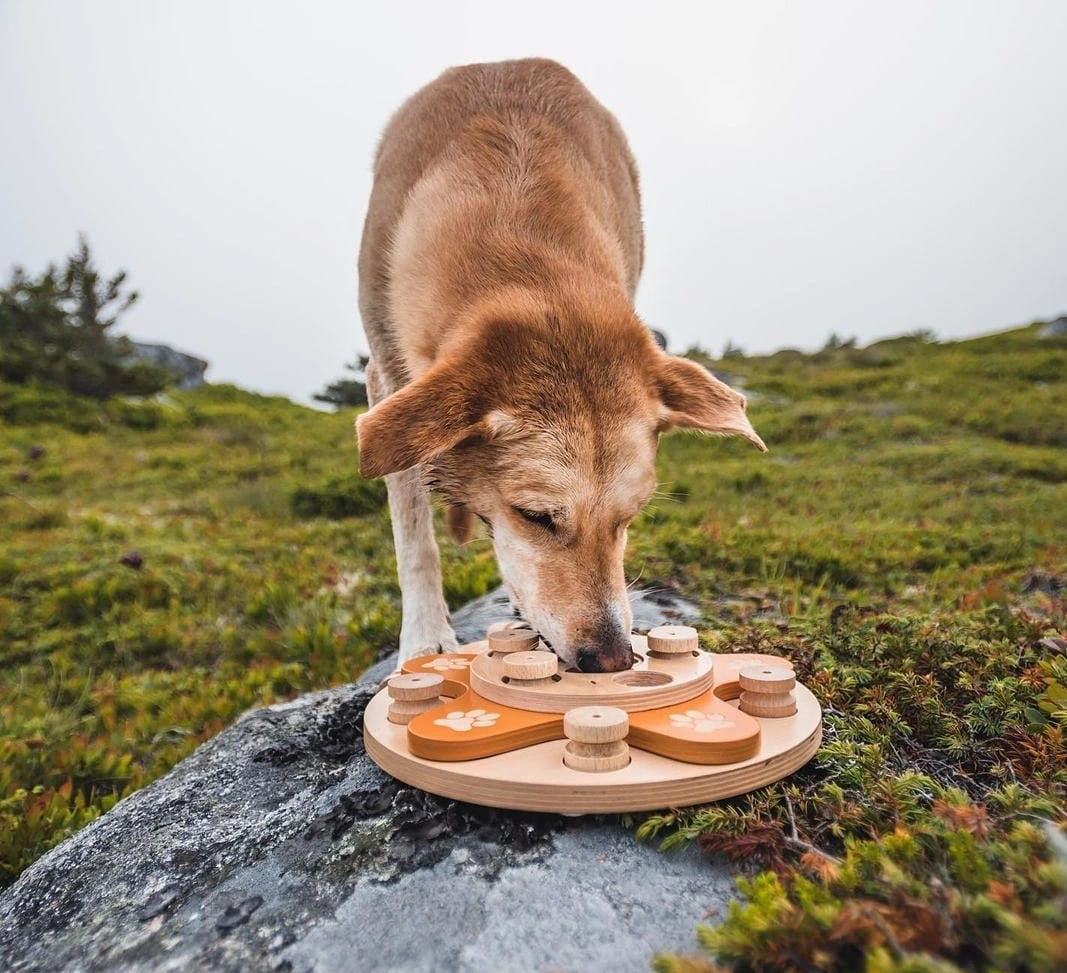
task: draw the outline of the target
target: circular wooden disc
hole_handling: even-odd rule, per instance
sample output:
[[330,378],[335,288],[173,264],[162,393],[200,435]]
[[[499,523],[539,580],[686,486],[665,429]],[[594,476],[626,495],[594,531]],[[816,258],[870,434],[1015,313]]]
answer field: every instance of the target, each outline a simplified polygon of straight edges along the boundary
[[585,706],[572,709],[565,713],[563,723],[564,732],[567,738],[578,743],[603,744],[624,740],[629,730],[629,718],[627,712],[616,707],[602,706]]
[[488,633],[489,651],[499,654],[504,654],[522,651],[533,651],[537,649],[539,638],[538,634],[530,630],[514,629],[506,629]]
[[741,711],[751,716],[767,718],[775,718],[791,716],[798,711],[795,699],[791,693],[772,694],[748,692],[741,693],[738,704]]
[[747,666],[739,670],[739,683],[742,690],[752,693],[782,694],[791,691],[796,685],[795,671],[783,666],[769,666]]
[[585,673],[559,667],[557,679],[512,679],[505,666],[520,653],[499,654],[484,652],[472,659],[470,670],[470,686],[480,696],[498,704],[535,712],[562,714],[576,707],[591,705],[607,705],[630,711],[646,710],[683,702],[712,687],[714,675],[714,658],[711,653],[681,654],[654,656],[648,653],[644,637],[633,635],[633,645],[638,660],[631,669],[619,672]]
[[585,745],[571,741],[566,744],[563,753],[563,761],[566,766],[576,770],[591,772],[604,772],[622,769],[630,763],[630,754],[628,745],[622,740],[598,746]]
[[437,706],[440,701],[437,696],[432,699],[408,701],[400,700],[391,701],[388,712],[388,719],[392,722],[400,724],[406,724],[422,713]]
[[418,673],[416,674],[404,674],[391,677],[387,682],[388,694],[392,699],[404,701],[412,701],[434,699],[441,694],[444,680],[441,675],[430,673]]
[[509,679],[520,680],[530,680],[547,678],[556,674],[558,669],[558,658],[554,653],[543,651],[522,651],[508,654],[503,660],[503,667],[504,673]]
[[698,638],[696,629],[688,626],[676,625],[666,625],[653,628],[647,633],[648,650],[663,655],[672,654],[690,653],[698,650]]

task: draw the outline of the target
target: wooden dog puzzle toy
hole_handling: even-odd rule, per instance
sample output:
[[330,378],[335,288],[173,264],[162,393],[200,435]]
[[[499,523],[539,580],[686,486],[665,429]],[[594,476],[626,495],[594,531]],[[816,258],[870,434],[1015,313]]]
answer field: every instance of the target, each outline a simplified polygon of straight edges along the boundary
[[566,668],[530,629],[511,623],[492,625],[486,640],[443,655],[417,657],[405,663],[368,704],[363,720],[367,752],[382,769],[404,782],[442,796],[495,807],[562,813],[611,813],[696,804],[737,795],[781,779],[809,761],[821,742],[821,708],[812,693],[797,681],[790,662],[784,658],[753,653],[713,654],[699,651],[695,628],[663,625],[633,639],[636,664],[623,672],[585,673]]

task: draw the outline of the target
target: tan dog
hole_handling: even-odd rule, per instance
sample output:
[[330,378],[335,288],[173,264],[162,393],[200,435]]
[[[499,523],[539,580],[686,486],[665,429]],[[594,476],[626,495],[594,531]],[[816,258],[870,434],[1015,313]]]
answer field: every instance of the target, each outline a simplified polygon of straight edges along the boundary
[[453,68],[410,98],[388,124],[378,151],[360,256],[360,307],[372,357],[367,373],[371,409],[357,423],[363,476],[386,476],[402,597],[401,659],[456,646],[443,596],[428,490],[438,491],[448,505],[448,524],[461,540],[470,535],[472,513],[484,522],[492,537],[500,571],[517,609],[566,662],[586,671],[611,671],[629,667],[631,614],[622,566],[628,526],[655,490],[655,457],[659,433],[676,426],[742,436],[765,449],[745,415],[745,399],[697,364],[662,352],[634,311],[633,296],[642,264],[643,244],[636,167],[619,124],[568,70],[549,60],[533,59]]

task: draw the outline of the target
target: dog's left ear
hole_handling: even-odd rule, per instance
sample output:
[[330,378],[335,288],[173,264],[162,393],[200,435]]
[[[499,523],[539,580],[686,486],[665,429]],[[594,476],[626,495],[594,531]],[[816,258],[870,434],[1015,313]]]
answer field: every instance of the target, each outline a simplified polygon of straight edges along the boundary
[[363,477],[374,478],[407,469],[432,459],[474,436],[493,437],[506,425],[506,417],[490,410],[485,398],[485,389],[476,387],[470,371],[442,363],[389,396],[357,418],[356,426],[359,443],[359,469]]
[[746,400],[743,396],[716,378],[698,363],[680,357],[663,354],[658,357],[656,381],[662,408],[660,426],[661,430],[677,427],[694,428],[716,433],[742,436],[762,451],[766,451],[767,447],[752,426],[746,415]]

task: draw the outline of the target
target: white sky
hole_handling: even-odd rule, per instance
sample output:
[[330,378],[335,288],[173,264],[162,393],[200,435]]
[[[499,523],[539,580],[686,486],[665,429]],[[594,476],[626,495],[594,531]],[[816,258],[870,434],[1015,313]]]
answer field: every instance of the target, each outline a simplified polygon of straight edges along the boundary
[[104,269],[126,268],[143,298],[125,322],[135,337],[161,340],[211,359],[210,378],[307,400],[365,345],[356,308],[355,261],[374,145],[389,114],[406,96],[449,65],[530,55],[551,56],[570,66],[623,122],[642,171],[648,258],[637,309],[679,349],[695,341],[718,352],[729,338],[750,351],[819,346],[832,330],[866,340],[923,327],[946,337],[973,334],[1067,311],[1067,2],[935,2],[828,3],[508,2],[313,3],[0,0],[0,90],[3,94],[0,200],[0,272],[17,262],[34,271],[73,248],[78,230],[86,231]]

